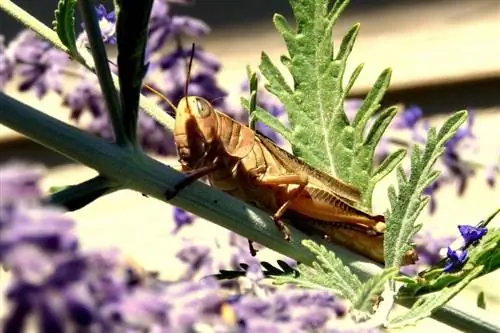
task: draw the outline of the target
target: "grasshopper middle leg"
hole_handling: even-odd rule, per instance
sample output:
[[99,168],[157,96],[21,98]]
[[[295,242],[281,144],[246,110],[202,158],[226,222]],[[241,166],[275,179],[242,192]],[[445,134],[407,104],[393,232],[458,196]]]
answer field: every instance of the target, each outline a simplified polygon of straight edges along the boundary
[[290,240],[290,232],[288,228],[285,224],[281,219],[283,215],[293,201],[303,192],[305,188],[308,183],[308,176],[299,174],[284,174],[286,175],[274,176],[265,176],[258,180],[259,183],[263,185],[296,185],[298,186],[292,189],[287,189],[286,197],[286,201],[281,205],[273,216],[273,218],[277,226],[283,233],[286,240]]

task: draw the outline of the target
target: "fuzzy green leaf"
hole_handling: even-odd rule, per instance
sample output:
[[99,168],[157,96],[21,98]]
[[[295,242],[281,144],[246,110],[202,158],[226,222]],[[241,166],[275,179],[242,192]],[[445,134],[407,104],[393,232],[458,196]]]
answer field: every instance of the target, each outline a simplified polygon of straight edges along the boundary
[[389,84],[391,73],[390,69],[385,70],[380,76],[364,102],[354,121],[350,124],[344,110],[344,102],[362,69],[363,65],[357,66],[344,89],[343,84],[348,58],[352,51],[361,25],[355,24],[345,35],[335,55],[332,40],[332,27],[349,2],[345,0],[294,0],[290,2],[297,25],[293,26],[280,14],[274,15],[274,24],[284,40],[288,49],[288,56],[281,55],[280,60],[287,68],[293,78],[293,87],[286,81],[284,76],[266,53],[262,54],[261,62],[259,68],[267,81],[266,89],[280,99],[287,111],[289,125],[285,132],[281,132],[274,119],[255,113],[255,118],[274,129],[291,143],[294,154],[312,166],[357,187],[363,196],[358,208],[370,210],[373,190],[377,181],[388,174],[397,164],[394,158],[391,163],[385,165],[385,171],[374,174],[373,157],[378,141],[396,112],[393,107],[380,115],[366,138],[368,120],[375,114]]
[[431,128],[428,135],[427,142],[422,152],[416,145],[412,153],[410,173],[407,181],[398,176],[398,192],[396,196],[390,195],[391,212],[386,216],[387,222],[387,227],[384,239],[384,247],[386,267],[399,267],[401,263],[401,259],[406,251],[410,248],[408,245],[410,240],[414,235],[417,217],[425,205],[427,198],[421,195],[427,184],[435,179],[436,174],[432,169],[436,161],[442,153],[448,139],[454,136],[459,127],[467,118],[467,111],[462,111],[456,113],[447,120],[437,135],[435,129]]
[[356,296],[362,285],[361,281],[331,252],[326,249],[323,245],[319,245],[310,240],[304,240],[303,245],[310,249],[316,256],[316,260],[311,267],[300,263],[296,269],[298,276],[288,275],[284,276],[280,276],[273,278],[276,284],[292,283],[307,288],[318,288],[329,289],[343,297],[352,301]]
[[256,119],[263,122],[272,129],[280,133],[287,139],[291,137],[291,135],[288,129],[281,121],[259,106],[255,104],[255,109],[252,110],[251,103],[247,98],[241,97],[241,103],[250,113],[250,118],[249,122],[251,123]]
[[388,281],[394,278],[399,273],[397,268],[392,268],[384,270],[381,274],[372,277],[362,285],[362,288],[358,292],[356,297],[353,302],[353,307],[361,311],[367,312],[371,312],[374,306],[374,302],[376,299],[382,292]]
[[402,161],[406,154],[406,149],[400,149],[393,152],[387,157],[384,160],[376,169],[373,173],[372,178],[374,183],[378,182],[385,177]]
[[359,76],[364,66],[364,64],[359,64],[351,74],[350,78],[344,90],[344,94],[342,99],[345,100],[347,99],[347,96],[351,90],[354,85],[355,82]]
[[52,23],[53,27],[60,39],[63,44],[68,48],[70,52],[72,57],[78,57],[79,55],[76,44],[75,23],[75,10],[78,0],[59,0],[58,3],[57,8],[54,13],[55,19]]
[[127,137],[130,138],[132,142],[136,142],[137,119],[140,93],[144,76],[147,71],[147,66],[145,63],[145,51],[148,34],[148,26],[153,0],[138,1],[132,0],[114,0],[117,7],[117,16],[116,31],[118,50],[117,62],[119,71],[120,93],[120,101],[122,106],[123,118]]

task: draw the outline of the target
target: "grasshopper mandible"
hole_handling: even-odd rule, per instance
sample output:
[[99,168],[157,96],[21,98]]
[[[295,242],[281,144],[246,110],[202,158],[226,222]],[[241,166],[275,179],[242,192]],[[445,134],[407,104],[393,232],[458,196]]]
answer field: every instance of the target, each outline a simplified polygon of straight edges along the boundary
[[[318,233],[377,261],[383,263],[383,235],[385,228],[385,219],[383,215],[372,215],[354,206],[362,197],[358,189],[316,169],[276,145],[273,141],[215,109],[207,100],[196,96],[188,96],[188,79],[185,88],[185,97],[181,99],[177,107],[164,96],[160,95],[172,108],[176,114],[174,136],[182,171],[190,174],[179,183],[174,192],[166,193],[167,199],[171,199],[179,191],[193,181],[206,176],[211,185],[221,190],[270,213],[279,229],[284,233],[285,239],[290,239],[290,233],[282,219],[288,220],[297,227]],[[189,78],[192,60],[192,56],[188,66],[187,77]]]

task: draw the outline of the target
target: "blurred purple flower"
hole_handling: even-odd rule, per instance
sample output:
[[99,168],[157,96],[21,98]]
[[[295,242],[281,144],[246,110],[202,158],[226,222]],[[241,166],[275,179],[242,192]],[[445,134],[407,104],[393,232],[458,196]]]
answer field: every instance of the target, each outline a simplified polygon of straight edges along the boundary
[[[210,32],[210,28],[202,21],[194,18],[183,16],[171,16],[170,11],[170,5],[167,3],[173,1],[159,0],[154,0],[149,25],[149,36],[146,54],[150,55],[155,52],[161,51],[167,41],[173,39],[183,33],[191,37],[202,37],[206,35]],[[188,4],[190,1],[174,1],[183,4]]]
[[39,187],[38,184],[45,171],[44,167],[37,165],[30,165],[19,162],[11,162],[1,167],[0,178],[0,207],[14,201],[20,201],[38,199],[42,197],[42,192]]
[[0,92],[6,84],[13,76],[14,68],[13,61],[10,56],[7,52],[7,49],[5,43],[5,39],[3,35],[0,35]]
[[173,215],[175,226],[174,230],[171,232],[174,234],[178,233],[179,230],[183,227],[187,225],[193,224],[195,217],[196,216],[192,214],[179,207],[174,207],[173,214]]
[[[112,45],[117,43],[116,35],[116,16],[114,11],[107,12],[107,9],[101,4],[96,7],[96,11],[102,39],[105,44]],[[80,34],[77,39],[77,45],[89,47],[89,43],[87,34],[85,30],[85,26],[82,22],[81,26],[83,30]]]
[[293,288],[277,289],[274,293],[265,297],[252,296],[242,297],[231,304],[234,308],[240,323],[245,332],[295,332],[328,331],[329,328],[341,328],[347,312],[347,307],[345,303],[336,297],[329,291]]
[[60,94],[62,93],[61,77],[65,69],[70,63],[69,57],[63,52],[55,48],[48,42],[40,38],[32,30],[24,30],[9,44],[9,48],[12,53],[16,71],[22,78],[19,88],[20,91],[26,91],[34,88],[38,98],[41,98],[50,91],[54,91]]
[[415,275],[423,269],[436,264],[442,259],[440,251],[448,246],[452,242],[455,240],[455,236],[450,235],[444,236],[436,236],[436,231],[429,229],[423,229],[414,236],[413,242],[416,244],[416,249],[419,259],[416,264],[402,267],[401,272],[410,276]]
[[400,130],[404,129],[413,130],[417,124],[420,119],[422,118],[423,114],[422,109],[417,106],[411,105],[404,110],[397,113],[390,126],[391,128]]

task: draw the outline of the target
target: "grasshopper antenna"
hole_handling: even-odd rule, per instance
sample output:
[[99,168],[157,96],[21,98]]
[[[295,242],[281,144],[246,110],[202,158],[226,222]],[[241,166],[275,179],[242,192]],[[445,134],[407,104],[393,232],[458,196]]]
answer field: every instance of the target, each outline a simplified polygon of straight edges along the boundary
[[[177,109],[175,105],[162,93],[155,89],[149,85],[145,83],[142,85],[148,90],[159,97],[169,105],[173,110],[177,115]],[[108,59],[108,62],[112,65],[116,67],[118,66],[112,61]]]
[[163,94],[155,89],[149,85],[148,84],[144,84],[144,87],[151,92],[159,97],[169,105],[173,110],[177,115],[177,109],[175,105]]
[[[192,44],[191,54],[189,62],[187,66],[187,73],[186,77],[184,94],[186,99],[187,99],[188,95],[188,88],[192,65],[195,51],[195,43]],[[191,113],[191,109],[190,108],[189,103],[186,103],[187,109],[189,113]]]

